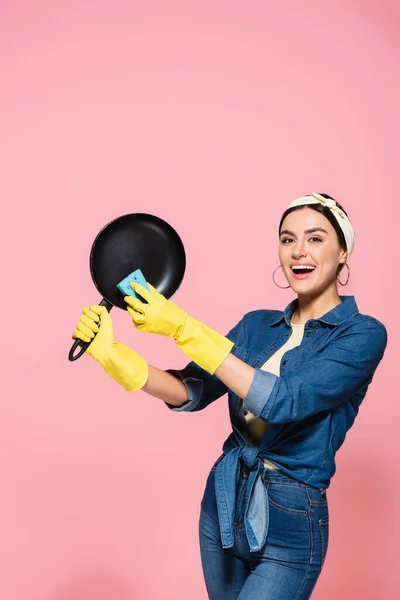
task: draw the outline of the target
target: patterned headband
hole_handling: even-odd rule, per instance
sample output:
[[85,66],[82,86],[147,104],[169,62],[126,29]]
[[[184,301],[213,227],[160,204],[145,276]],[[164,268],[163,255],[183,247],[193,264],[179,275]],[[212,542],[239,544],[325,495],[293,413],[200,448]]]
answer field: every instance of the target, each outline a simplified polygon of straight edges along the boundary
[[[337,205],[334,199],[327,199],[317,193],[313,193],[312,195],[304,196],[297,199],[290,203],[287,209],[298,206],[309,204],[321,204],[329,208],[336,219],[340,227],[343,232],[349,257],[353,251],[355,243],[355,232],[346,214]],[[278,233],[278,241],[279,239],[279,231]]]

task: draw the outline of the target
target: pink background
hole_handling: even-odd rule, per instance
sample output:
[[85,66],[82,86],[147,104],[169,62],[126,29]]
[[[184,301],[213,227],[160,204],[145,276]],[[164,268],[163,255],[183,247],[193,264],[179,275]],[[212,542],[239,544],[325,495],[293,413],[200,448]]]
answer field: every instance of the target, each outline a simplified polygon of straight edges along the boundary
[[[108,378],[88,356],[73,364],[67,361],[71,333],[84,305],[100,301],[89,274],[88,255],[94,236],[110,219],[128,212],[151,212],[169,221],[182,236],[187,252],[187,274],[174,300],[192,314],[224,333],[248,311],[257,308],[284,308],[294,294],[274,287],[270,276],[277,263],[276,226],[283,210],[293,198],[311,191],[327,192],[343,203],[357,231],[357,248],[350,262],[352,278],[344,293],[355,294],[360,310],[381,319],[389,329],[389,346],[355,424],[337,458],[338,471],[330,486],[331,532],[327,561],[313,596],[316,600],[393,599],[399,596],[398,565],[399,498],[398,382],[395,387],[398,273],[399,55],[399,9],[396,1],[214,2],[77,2],[3,2],[0,6],[0,151],[2,335],[1,354],[2,378],[0,413],[0,596],[2,600],[206,599],[196,534],[199,507],[206,475],[229,429],[226,398],[197,415],[170,413],[161,402],[142,393],[129,395]],[[136,332],[127,313],[114,309],[115,337],[136,349],[160,368],[184,366],[186,359],[170,340]]]

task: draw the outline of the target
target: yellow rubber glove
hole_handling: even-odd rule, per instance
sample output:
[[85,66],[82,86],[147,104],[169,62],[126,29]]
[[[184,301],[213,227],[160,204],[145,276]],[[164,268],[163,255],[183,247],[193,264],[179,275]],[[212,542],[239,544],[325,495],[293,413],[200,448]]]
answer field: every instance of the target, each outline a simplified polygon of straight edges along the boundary
[[146,300],[146,304],[130,295],[123,298],[128,305],[127,310],[132,317],[135,327],[142,331],[173,337],[176,343],[189,358],[206,371],[213,375],[229,354],[234,344],[227,338],[203,324],[189,315],[175,304],[167,299],[155,289],[152,285],[148,284],[151,291],[149,291],[139,284],[131,282],[131,288]]
[[[114,338],[112,319],[105,307],[94,305],[83,308],[83,313],[72,335],[74,339],[78,338],[85,342],[93,340],[85,352],[100,363],[106,373],[128,391],[139,391],[145,384],[148,377],[148,364],[146,360],[126,345],[116,342]],[[100,319],[100,328],[96,323]]]

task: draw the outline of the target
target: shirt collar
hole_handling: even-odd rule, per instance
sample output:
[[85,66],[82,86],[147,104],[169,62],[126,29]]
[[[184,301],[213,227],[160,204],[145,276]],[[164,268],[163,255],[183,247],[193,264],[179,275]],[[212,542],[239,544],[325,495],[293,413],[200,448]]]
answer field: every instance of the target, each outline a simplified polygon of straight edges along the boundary
[[[358,308],[354,296],[339,296],[342,302],[319,318],[314,320],[335,326],[358,313]],[[298,299],[296,298],[288,304],[278,319],[270,323],[270,326],[276,325],[284,320],[288,326],[291,326],[291,318],[298,305]]]

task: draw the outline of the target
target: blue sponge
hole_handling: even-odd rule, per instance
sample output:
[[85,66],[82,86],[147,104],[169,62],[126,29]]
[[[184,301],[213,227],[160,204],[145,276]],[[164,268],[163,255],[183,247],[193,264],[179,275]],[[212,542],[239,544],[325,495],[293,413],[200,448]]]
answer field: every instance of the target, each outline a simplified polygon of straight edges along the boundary
[[118,290],[125,296],[129,295],[134,297],[142,301],[147,302],[133,290],[130,285],[130,282],[135,282],[141,285],[150,291],[150,289],[147,283],[143,274],[139,268],[126,277],[119,283],[117,285]]

